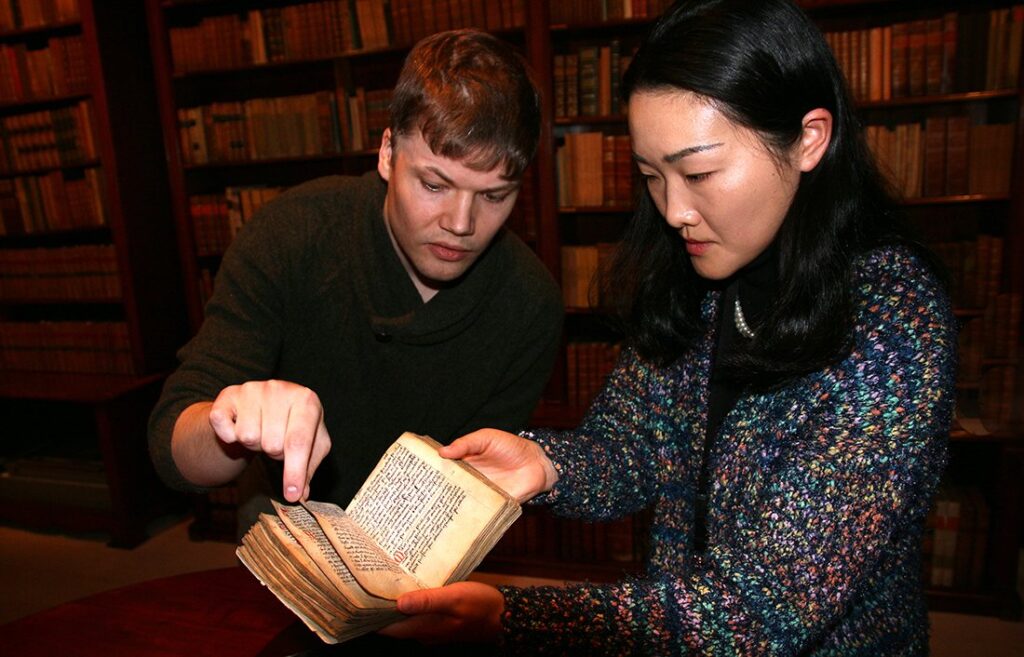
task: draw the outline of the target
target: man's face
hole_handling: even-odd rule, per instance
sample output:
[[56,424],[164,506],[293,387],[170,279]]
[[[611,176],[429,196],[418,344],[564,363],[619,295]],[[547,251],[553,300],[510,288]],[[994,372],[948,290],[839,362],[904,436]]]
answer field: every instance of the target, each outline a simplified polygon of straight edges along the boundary
[[460,162],[434,154],[418,131],[396,137],[389,130],[384,133],[378,161],[378,171],[388,185],[384,208],[384,218],[399,257],[424,300],[428,300],[445,284],[461,277],[486,249],[511,212],[519,190],[519,180],[511,181],[502,177],[502,166],[483,172],[469,168]]

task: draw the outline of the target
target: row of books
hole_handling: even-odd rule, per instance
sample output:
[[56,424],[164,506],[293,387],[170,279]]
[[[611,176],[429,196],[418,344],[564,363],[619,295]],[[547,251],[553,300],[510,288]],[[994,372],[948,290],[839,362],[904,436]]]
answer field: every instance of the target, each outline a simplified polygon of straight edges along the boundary
[[177,110],[180,143],[185,163],[193,165],[220,162],[232,162],[336,154],[376,147],[388,125],[388,107],[391,89],[368,90],[359,87],[352,93],[324,91],[304,95],[220,102]]
[[179,74],[208,70],[231,69],[268,63],[333,57],[356,51],[380,49],[396,45],[407,46],[427,35],[452,28],[473,27],[495,30],[523,27],[525,19],[525,0],[324,0],[317,2],[250,10],[244,13],[206,17],[194,26],[173,27],[170,32],[173,71]]
[[566,245],[561,247],[561,285],[564,304],[570,308],[595,308],[600,306],[599,290],[597,284],[597,275],[605,265],[614,248],[614,244],[607,243],[586,245]]
[[390,17],[393,28],[391,43],[396,45],[411,44],[426,36],[443,30],[473,27],[494,31],[521,28],[525,25],[526,0],[390,0]]
[[927,587],[969,590],[981,588],[985,582],[985,573],[991,510],[980,490],[974,487],[944,487],[938,492],[927,517],[922,549],[922,578]]
[[556,518],[547,510],[541,507],[524,507],[522,515],[507,531],[487,557],[493,561],[527,559],[589,564],[611,564],[622,569],[618,574],[634,572],[643,559],[647,550],[650,516],[649,512],[642,512],[612,521],[592,522],[567,518]]
[[999,291],[1003,268],[1003,256],[1005,248],[1005,239],[980,232],[974,240],[946,241],[933,241],[928,245],[942,261],[949,273],[953,303],[957,308],[983,309],[992,303]]
[[605,381],[617,362],[621,349],[621,344],[596,341],[586,342],[574,342],[567,343],[566,352],[567,403],[577,408],[587,408],[604,385]]
[[222,255],[241,227],[248,222],[260,207],[283,191],[282,187],[251,186],[233,186],[225,189],[223,193],[194,195],[189,197],[190,215],[192,219],[197,255],[201,257]]
[[517,199],[512,211],[505,224],[506,228],[512,231],[522,239],[532,246],[536,246],[539,231],[538,229],[537,202],[535,190],[535,177],[537,172],[530,166],[524,173],[521,182]]
[[80,16],[78,0],[0,0],[0,32],[35,28],[78,20]]
[[631,61],[632,54],[622,52],[622,42],[618,39],[613,39],[605,44],[587,44],[575,46],[571,51],[553,55],[553,87],[555,104],[554,108],[555,118],[567,118],[581,116],[606,116],[623,114],[625,110],[619,98],[619,88],[621,77]]
[[37,99],[44,99],[87,92],[90,82],[81,36],[51,37],[45,47],[29,49],[26,44],[0,44],[0,103],[11,103]]
[[615,135],[598,132],[569,132],[564,135],[564,142],[556,150],[557,195],[559,207],[631,206],[634,199],[634,170],[631,146],[628,135]]
[[550,20],[553,25],[593,23],[627,19],[636,19],[653,18],[659,15],[672,4],[672,0],[567,0],[563,2],[550,2]]
[[903,97],[1015,88],[1019,77],[1022,39],[1024,32],[1024,4],[1012,7],[961,13],[947,12],[940,16],[854,30],[827,32],[825,37],[847,79],[854,97],[863,101],[882,101]]
[[14,370],[101,374],[135,374],[126,322],[61,321],[57,322],[0,322],[0,370]]
[[0,300],[89,299],[120,299],[121,287],[115,248],[111,245],[82,245],[72,247],[20,249],[0,249]]
[[93,132],[92,109],[90,100],[82,100],[70,106],[7,116],[0,119],[0,174],[26,172],[41,169],[80,165],[97,157],[97,148]]
[[107,214],[104,199],[102,170],[98,167],[91,167],[80,170],[55,170],[43,175],[0,178],[0,235],[19,235],[103,226],[107,224]]
[[865,128],[865,136],[877,162],[898,193],[909,199],[936,196],[967,194],[1008,195],[1010,191],[1015,124],[969,124],[963,117],[928,118],[924,123],[903,123],[892,126],[870,125]]

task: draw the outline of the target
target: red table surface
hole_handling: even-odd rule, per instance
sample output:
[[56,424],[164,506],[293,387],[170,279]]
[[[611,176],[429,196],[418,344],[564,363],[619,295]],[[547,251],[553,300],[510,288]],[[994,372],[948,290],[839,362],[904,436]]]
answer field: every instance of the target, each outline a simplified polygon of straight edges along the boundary
[[0,655],[63,657],[117,656],[266,657],[286,655],[315,646],[320,641],[285,607],[244,568],[234,567],[161,578],[105,592],[60,605],[0,626]]

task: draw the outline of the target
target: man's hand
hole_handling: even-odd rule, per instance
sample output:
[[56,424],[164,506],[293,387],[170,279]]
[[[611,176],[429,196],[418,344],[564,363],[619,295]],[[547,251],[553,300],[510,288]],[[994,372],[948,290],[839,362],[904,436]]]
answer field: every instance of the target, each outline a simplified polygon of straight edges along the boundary
[[209,422],[220,441],[227,444],[238,444],[253,452],[262,452],[275,459],[284,461],[283,492],[286,500],[293,502],[309,497],[309,483],[316,469],[330,450],[331,442],[323,420],[323,408],[317,394],[308,388],[286,381],[271,380],[248,382],[223,389],[209,409]]
[[501,618],[504,608],[504,598],[498,590],[482,583],[465,581],[438,588],[413,591],[402,595],[397,602],[399,611],[412,617],[392,624],[379,631],[381,635],[402,639],[414,639],[426,644],[457,642],[464,643],[494,643],[502,631]]

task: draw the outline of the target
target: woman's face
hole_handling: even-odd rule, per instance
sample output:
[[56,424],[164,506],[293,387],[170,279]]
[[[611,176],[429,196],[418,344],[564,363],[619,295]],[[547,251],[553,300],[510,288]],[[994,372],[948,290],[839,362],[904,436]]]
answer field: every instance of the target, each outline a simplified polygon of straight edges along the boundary
[[670,226],[678,232],[697,273],[704,278],[718,280],[727,278],[754,260],[774,239],[792,202],[800,181],[800,168],[792,156],[781,162],[769,152],[755,132],[733,123],[707,101],[691,92],[658,90],[634,93],[630,100],[628,113],[633,153],[653,202]]

